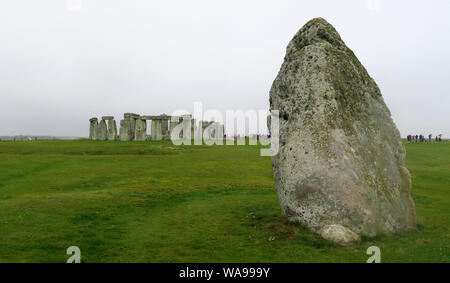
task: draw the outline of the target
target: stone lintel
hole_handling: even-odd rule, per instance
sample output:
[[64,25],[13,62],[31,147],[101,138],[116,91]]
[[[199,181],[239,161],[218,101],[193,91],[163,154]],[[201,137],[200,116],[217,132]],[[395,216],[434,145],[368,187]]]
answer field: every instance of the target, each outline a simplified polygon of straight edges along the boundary
[[154,116],[150,115],[144,115],[146,116],[141,116],[140,119],[143,120],[170,120],[171,118],[171,116],[165,115]]
[[113,120],[114,118],[114,116],[102,116],[102,120]]
[[131,113],[125,113],[124,116],[125,120],[127,118],[139,119],[140,117],[140,115],[139,114]]

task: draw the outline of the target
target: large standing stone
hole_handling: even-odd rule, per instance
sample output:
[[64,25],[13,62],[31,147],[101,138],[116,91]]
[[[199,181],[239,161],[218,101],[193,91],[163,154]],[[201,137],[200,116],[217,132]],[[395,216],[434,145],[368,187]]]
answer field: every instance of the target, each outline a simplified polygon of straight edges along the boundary
[[328,239],[345,244],[358,239],[359,235],[373,236],[379,234],[389,234],[415,227],[415,208],[411,196],[411,176],[405,166],[405,151],[398,131],[385,104],[378,87],[351,50],[347,47],[333,27],[323,19],[319,18],[310,21],[297,33],[288,45],[284,62],[270,92],[271,110],[280,110],[280,146],[279,153],[271,159],[280,203],[288,219],[300,222]]
[[163,139],[162,128],[162,120],[160,119],[153,119],[151,123],[151,139],[154,140],[161,140]]
[[103,116],[102,119],[107,121],[108,134],[107,135],[107,140],[116,140],[117,138],[117,126],[113,116]]
[[168,140],[170,139],[169,126],[169,121],[172,117],[165,114],[163,114],[159,116],[145,116],[144,115],[145,119],[150,119],[152,120],[151,129],[151,139],[154,140]]
[[140,118],[140,115],[132,113],[125,113],[124,115],[124,119],[120,121],[120,124],[119,137],[121,141],[129,141],[134,140],[136,124],[136,120]]
[[129,141],[131,140],[130,131],[130,127],[131,121],[128,119],[122,119],[124,120],[120,120],[119,139],[122,141]]
[[[180,125],[181,121],[181,117],[177,116],[172,116],[170,122],[170,123],[169,135],[170,137],[176,126]],[[182,138],[182,130],[179,134],[180,135],[176,138]]]
[[190,123],[190,134],[187,133],[187,131],[184,131],[188,128],[187,127],[183,127],[183,134],[182,132],[183,139],[190,139],[188,140],[194,139],[197,134],[197,124],[196,119],[193,118],[191,114],[187,114],[182,116],[181,120],[182,118],[183,123]]
[[89,137],[90,140],[97,140],[98,136],[98,118],[94,118],[96,117],[89,119],[90,122]]
[[106,122],[104,119],[102,119],[99,124],[98,136],[98,140],[105,141],[106,141],[108,136],[108,132]]
[[135,136],[136,121],[140,118],[140,115],[133,113],[125,113],[124,115],[124,119],[129,120],[129,127],[128,131],[129,131],[130,140],[134,140]]
[[161,122],[162,138],[163,140],[167,140],[170,139],[169,132],[169,119],[162,119]]
[[138,141],[145,141],[146,139],[147,124],[146,120],[138,119],[136,120],[135,131],[135,140]]

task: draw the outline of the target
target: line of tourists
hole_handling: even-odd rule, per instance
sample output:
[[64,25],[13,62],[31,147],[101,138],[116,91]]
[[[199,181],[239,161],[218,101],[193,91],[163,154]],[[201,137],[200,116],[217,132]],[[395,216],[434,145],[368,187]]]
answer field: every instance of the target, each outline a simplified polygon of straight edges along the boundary
[[[420,134],[422,135],[409,135],[407,136],[407,140],[409,143],[414,142],[432,142],[432,134],[429,134],[428,136],[428,140],[424,135]],[[435,141],[438,142],[442,142],[442,134],[440,134],[435,136]]]

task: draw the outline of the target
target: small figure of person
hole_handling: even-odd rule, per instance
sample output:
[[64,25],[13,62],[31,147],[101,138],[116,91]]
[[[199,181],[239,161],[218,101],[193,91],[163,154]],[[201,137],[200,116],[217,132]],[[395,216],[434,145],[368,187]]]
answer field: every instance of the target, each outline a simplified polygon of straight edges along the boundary
[[432,134],[429,134],[429,142],[433,141],[432,140]]

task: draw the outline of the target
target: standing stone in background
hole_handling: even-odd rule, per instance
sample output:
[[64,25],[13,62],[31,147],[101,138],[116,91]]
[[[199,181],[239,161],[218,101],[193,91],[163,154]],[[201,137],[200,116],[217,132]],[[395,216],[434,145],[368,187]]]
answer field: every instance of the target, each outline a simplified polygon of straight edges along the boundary
[[170,139],[169,130],[169,123],[170,117],[163,114],[162,117],[161,123],[162,139],[164,140],[168,140]]
[[[179,125],[181,122],[181,117],[177,116],[172,116],[170,122],[169,137],[170,137],[175,127]],[[182,132],[180,132],[180,134],[178,138],[182,138]]]
[[160,119],[153,119],[151,122],[151,140],[162,140],[163,137],[162,132],[162,124]]
[[119,138],[122,141],[129,141],[131,140],[130,131],[130,123],[131,123],[129,119],[124,119],[120,121]]
[[125,113],[124,115],[124,119],[120,121],[120,124],[119,137],[121,141],[129,141],[134,140],[136,123],[136,120],[140,118],[141,117],[137,114],[131,113]]
[[310,21],[297,33],[288,45],[284,61],[270,92],[270,110],[279,110],[280,116],[279,138],[280,146],[279,153],[272,157],[275,181],[280,203],[288,219],[302,223],[326,238],[344,244],[358,240],[360,235],[373,236],[407,230],[415,227],[415,208],[411,195],[411,181],[409,172],[405,167],[405,151],[398,131],[377,85],[350,49],[346,46],[333,26],[320,17]]
[[146,139],[147,124],[146,120],[138,119],[136,120],[135,131],[135,141],[145,141]]
[[89,138],[91,140],[97,140],[98,134],[98,119],[94,117],[89,120],[90,121]]
[[[192,115],[190,114],[184,114],[186,115],[182,115],[181,119],[184,126],[183,127],[182,138],[187,140],[191,140],[194,139],[196,132],[196,120],[192,118]],[[187,123],[191,124],[190,125],[190,132],[188,135],[187,130]]]
[[98,133],[98,140],[105,141],[107,140],[108,132],[106,122],[104,119],[102,119],[99,124]]
[[163,114],[159,116],[144,116],[148,119],[152,119],[151,130],[151,139],[154,140],[168,140],[170,139],[169,126],[169,121],[172,117],[165,114]]
[[102,119],[107,121],[107,127],[108,131],[107,136],[107,140],[116,140],[117,138],[117,126],[113,116],[103,116]]
[[133,113],[125,113],[124,115],[124,119],[129,121],[128,124],[129,124],[128,131],[129,140],[134,140],[135,136],[134,137],[135,133],[136,122],[140,117],[140,115]]

